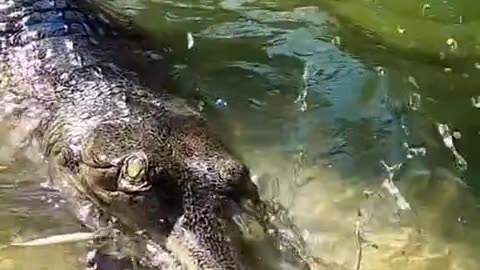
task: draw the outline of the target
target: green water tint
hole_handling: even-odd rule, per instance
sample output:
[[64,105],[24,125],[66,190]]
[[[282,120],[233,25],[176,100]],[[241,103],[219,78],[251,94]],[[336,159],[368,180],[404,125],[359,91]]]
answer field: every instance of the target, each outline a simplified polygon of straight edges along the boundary
[[409,54],[426,56],[438,60],[454,60],[462,59],[472,64],[477,60],[480,54],[480,35],[478,31],[480,24],[480,6],[468,0],[446,1],[395,1],[385,0],[369,1],[365,0],[357,1],[342,0],[338,1],[328,1],[318,1],[325,4],[335,13],[338,14],[341,18],[373,35],[377,42]]
[[[480,265],[480,180],[480,128],[478,102],[480,79],[477,63],[476,34],[477,3],[472,1],[430,2],[400,1],[227,1],[116,1],[113,7],[127,14],[132,21],[149,31],[154,39],[170,45],[175,59],[174,74],[178,92],[186,96],[207,115],[213,125],[250,166],[264,198],[277,200],[289,209],[304,238],[308,252],[319,259],[318,269],[354,269],[358,263],[358,242],[363,246],[359,269],[404,270],[477,270]],[[66,213],[38,200],[32,193],[35,177],[11,167],[11,172],[0,172],[6,184],[0,190],[0,206],[17,211],[2,213],[0,242],[7,245],[19,232],[29,238],[75,231],[75,226],[61,218],[47,219],[48,213]],[[73,263],[85,255],[82,244],[36,248],[0,250],[0,269],[26,269],[25,264],[48,270],[42,256],[48,254],[65,265],[82,265]],[[387,177],[393,177],[394,183],[412,210],[400,210],[402,204],[382,184]],[[463,61],[438,61],[442,51],[447,59],[459,58]],[[19,189],[16,182],[26,178],[30,184]],[[400,165],[390,176],[381,161],[389,167]],[[278,258],[259,252],[267,261],[278,262]],[[453,37],[458,44],[455,49],[446,42]],[[193,46],[188,50],[188,32],[193,38]],[[423,4],[431,5],[422,15]],[[31,263],[21,259],[28,254]],[[2,140],[7,146],[13,140]]]

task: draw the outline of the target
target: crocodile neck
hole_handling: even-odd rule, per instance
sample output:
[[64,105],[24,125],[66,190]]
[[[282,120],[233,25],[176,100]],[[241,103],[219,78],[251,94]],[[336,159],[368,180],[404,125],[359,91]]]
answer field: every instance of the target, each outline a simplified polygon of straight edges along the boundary
[[[158,125],[168,121],[178,123],[173,127],[181,129],[179,119],[185,119],[186,124],[192,118],[201,119],[199,114],[190,109],[180,100],[172,97],[163,92],[150,91],[149,87],[141,82],[139,76],[116,64],[115,58],[124,57],[123,52],[128,53],[134,46],[126,40],[116,37],[109,29],[108,22],[87,14],[88,8],[80,9],[67,0],[16,0],[0,5],[0,22],[4,29],[0,33],[0,117],[4,118],[20,116],[26,124],[27,136],[33,134],[38,141],[46,158],[58,156],[66,147],[70,149],[80,148],[82,139],[100,122],[104,123],[121,121],[130,122],[149,121]],[[199,207],[185,213],[175,224],[171,237],[186,251],[195,269],[205,266],[210,270],[243,269],[237,255],[223,236],[223,229],[217,221],[217,214],[205,207]],[[160,140],[155,147],[162,149]],[[207,138],[199,134],[199,139]],[[190,242],[192,236],[195,242]]]
[[[5,4],[0,7],[1,20],[4,24],[5,31],[1,32],[0,43],[0,71],[2,75],[2,100],[0,100],[0,115],[14,115],[19,113],[31,116],[30,122],[38,125],[31,124],[29,128],[36,131],[43,139],[42,144],[48,156],[57,141],[68,140],[68,144],[74,146],[101,118],[102,122],[129,120],[132,109],[141,110],[134,114],[142,116],[170,113],[192,115],[197,114],[187,109],[180,100],[174,99],[160,91],[154,92],[147,89],[137,75],[119,66],[120,58],[134,58],[141,54],[140,49],[112,31],[107,19],[100,20],[101,16],[95,16],[95,11],[83,2],[78,3],[62,0],[21,0]],[[58,128],[68,131],[61,133],[63,137],[59,137]],[[83,9],[77,8],[80,3]]]

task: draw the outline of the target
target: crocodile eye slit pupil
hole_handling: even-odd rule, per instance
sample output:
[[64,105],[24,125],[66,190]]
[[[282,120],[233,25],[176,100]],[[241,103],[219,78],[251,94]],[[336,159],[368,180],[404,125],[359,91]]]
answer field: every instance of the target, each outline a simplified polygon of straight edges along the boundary
[[131,178],[134,180],[140,175],[143,169],[143,165],[141,161],[137,158],[131,158],[127,163],[127,169],[126,167],[127,176]]

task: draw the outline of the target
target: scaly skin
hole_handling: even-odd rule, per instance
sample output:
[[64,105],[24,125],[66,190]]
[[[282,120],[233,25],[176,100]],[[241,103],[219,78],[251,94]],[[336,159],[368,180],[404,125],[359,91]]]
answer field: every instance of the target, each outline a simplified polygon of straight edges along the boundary
[[[258,200],[256,188],[250,181],[248,169],[228,151],[215,134],[210,131],[204,119],[181,100],[160,90],[154,91],[136,74],[121,64],[120,58],[135,57],[131,51],[135,46],[122,36],[113,34],[106,20],[100,20],[87,1],[49,0],[0,1],[0,92],[0,116],[4,121],[13,119],[27,128],[29,146],[37,145],[46,161],[52,184],[62,192],[80,221],[92,229],[102,228],[102,215],[112,216],[118,225],[130,232],[140,232],[148,244],[146,254],[152,265],[168,269],[179,268],[178,262],[190,269],[214,270],[233,269],[245,269],[234,243],[229,241],[225,227],[228,217],[224,216],[226,207],[245,198]],[[159,252],[166,248],[172,256],[159,256]]]

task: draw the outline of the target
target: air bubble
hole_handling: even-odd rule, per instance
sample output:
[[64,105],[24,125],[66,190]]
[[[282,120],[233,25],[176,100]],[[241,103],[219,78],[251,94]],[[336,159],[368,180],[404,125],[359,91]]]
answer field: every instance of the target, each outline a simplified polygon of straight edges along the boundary
[[448,39],[447,39],[446,43],[450,48],[453,51],[457,49],[458,47],[458,43],[454,38],[450,38]]
[[219,107],[225,108],[228,105],[226,101],[220,98],[218,98],[215,102],[215,104]]

